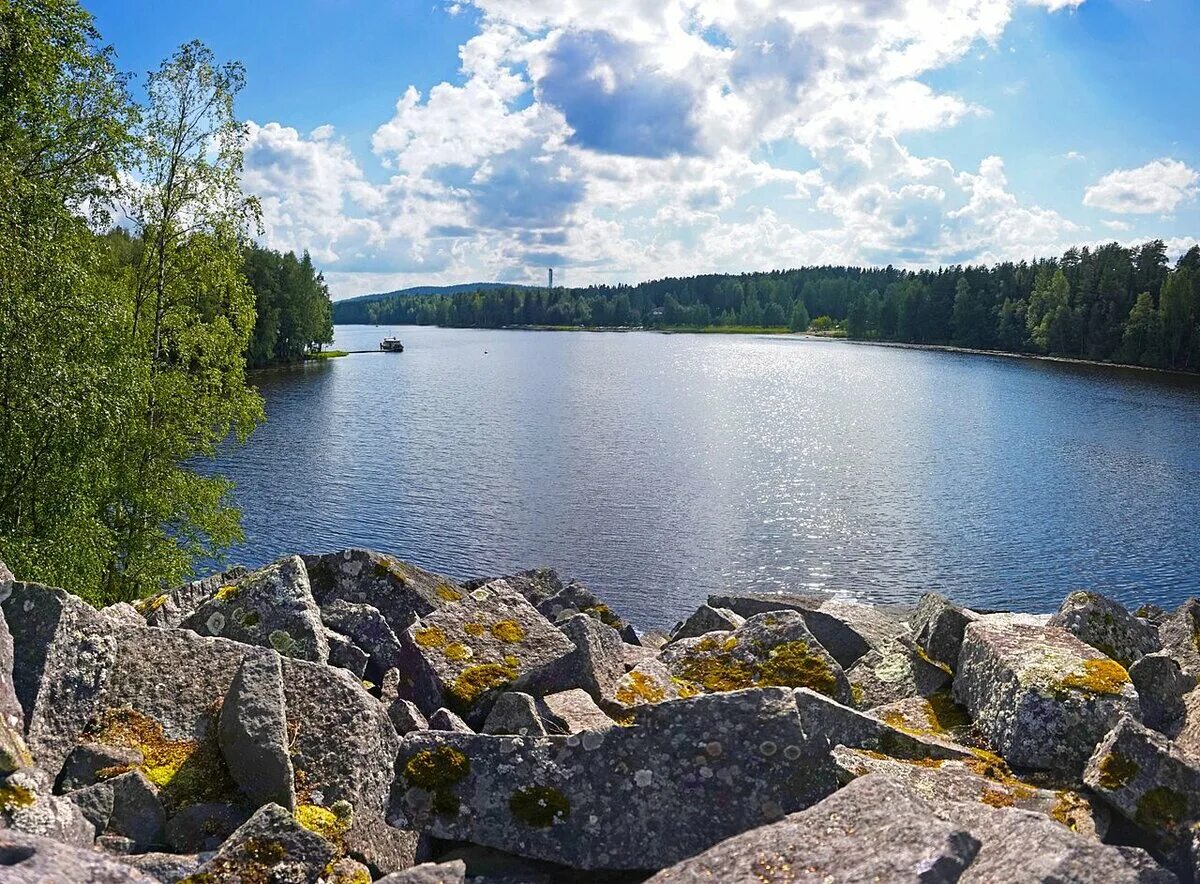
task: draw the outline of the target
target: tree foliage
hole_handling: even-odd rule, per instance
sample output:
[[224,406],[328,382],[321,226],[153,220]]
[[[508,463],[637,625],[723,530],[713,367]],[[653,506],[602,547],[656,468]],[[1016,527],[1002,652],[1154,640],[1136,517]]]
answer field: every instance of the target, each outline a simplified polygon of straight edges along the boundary
[[[261,415],[261,401],[245,381],[245,351],[255,325],[254,300],[243,274],[243,246],[257,207],[238,188],[244,131],[232,107],[243,76],[237,65],[218,65],[200,44],[188,44],[149,78],[146,107],[136,108],[87,14],[72,0],[12,0],[0,6],[0,185],[6,195],[0,207],[0,554],[19,576],[62,585],[100,601],[132,598],[187,576],[196,557],[215,554],[239,535],[239,521],[224,481],[202,476],[189,467],[196,457],[210,455],[231,431],[244,437]],[[122,205],[135,230],[97,236],[114,204]]]
[[[1061,258],[915,271],[895,269],[825,266],[733,276],[717,275],[662,279],[630,286],[576,288],[498,288],[449,294],[406,294],[334,304],[335,323],[402,323],[467,327],[543,325],[674,327],[721,326],[786,326],[797,331],[809,326],[809,317],[827,317],[844,325],[852,338],[1027,352],[1200,371],[1200,247],[1192,247],[1171,269],[1164,243],[1153,241],[1131,248],[1114,243],[1095,248],[1069,249]],[[1149,299],[1135,316],[1135,304],[1144,292]],[[1150,337],[1130,355],[1142,335]]]

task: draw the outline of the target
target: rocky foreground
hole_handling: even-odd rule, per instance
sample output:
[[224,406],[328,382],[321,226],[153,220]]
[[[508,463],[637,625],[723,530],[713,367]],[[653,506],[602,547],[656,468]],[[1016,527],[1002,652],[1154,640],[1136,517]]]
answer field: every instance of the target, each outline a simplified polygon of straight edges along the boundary
[[257,572],[235,569],[143,601],[96,610],[64,590],[16,581],[0,567],[0,882],[433,882],[651,881],[1200,882],[1200,602],[1193,599],[1171,614],[1148,605],[1133,613],[1095,593],[1073,592],[1053,617],[975,612],[928,593],[912,611],[761,593],[715,597],[667,635],[639,633],[587,589],[545,570],[460,583],[369,551],[350,550],[322,556],[285,558]]

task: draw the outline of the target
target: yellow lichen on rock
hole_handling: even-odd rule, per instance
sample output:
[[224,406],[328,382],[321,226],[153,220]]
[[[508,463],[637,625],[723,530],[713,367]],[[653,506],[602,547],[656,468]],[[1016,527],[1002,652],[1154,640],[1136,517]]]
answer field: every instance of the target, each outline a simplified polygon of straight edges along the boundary
[[506,643],[516,643],[522,641],[526,635],[525,631],[517,621],[509,619],[498,621],[491,626],[491,633],[499,640]]
[[642,673],[634,671],[629,673],[628,682],[616,690],[615,699],[623,705],[628,706],[638,705],[642,701],[653,704],[662,701],[665,696],[665,690],[655,679]]
[[448,641],[444,631],[439,627],[434,626],[420,628],[414,631],[413,636],[414,641],[422,647],[436,649],[445,647]]
[[1083,672],[1075,671],[1060,678],[1056,684],[1057,688],[1078,690],[1094,694],[1119,695],[1131,683],[1127,670],[1119,663],[1109,658],[1093,658],[1083,661]]
[[471,705],[481,696],[488,691],[505,685],[518,675],[515,658],[511,663],[507,660],[503,663],[483,663],[467,667],[458,675],[450,689],[450,693],[458,700],[467,705]]

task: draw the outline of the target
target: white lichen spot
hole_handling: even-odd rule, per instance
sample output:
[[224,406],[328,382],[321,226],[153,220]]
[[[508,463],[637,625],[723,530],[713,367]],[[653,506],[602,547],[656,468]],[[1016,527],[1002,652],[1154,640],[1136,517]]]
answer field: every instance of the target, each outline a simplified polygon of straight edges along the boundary
[[713,778],[713,773],[712,769],[707,766],[702,766],[699,770],[699,776],[703,779],[707,780]]
[[641,788],[645,788],[651,785],[653,778],[653,773],[649,770],[643,769],[635,772],[634,777],[634,781],[637,786]]
[[219,635],[224,628],[226,620],[223,614],[218,611],[214,611],[209,617],[206,622],[206,626],[210,633],[214,635]]
[[785,747],[783,755],[787,760],[792,761],[799,759],[802,753],[799,746],[793,744]]
[[571,747],[578,747],[581,741],[578,734],[572,734],[568,736],[566,741],[567,745]]
[[603,744],[605,735],[603,731],[585,731],[582,735],[581,741],[584,749],[588,751],[592,751],[598,748]]
[[486,590],[482,588],[478,588],[470,593],[471,597],[477,601],[483,602],[488,600],[490,597],[490,593]]
[[723,751],[722,743],[715,741],[708,743],[705,747],[705,751],[708,756],[714,758],[720,757]]
[[25,613],[31,612],[34,608],[34,603],[32,599],[27,599],[23,605],[23,609]]
[[775,742],[767,740],[769,741],[763,741],[759,746],[760,753],[765,757],[771,757],[775,755],[778,750],[777,744]]

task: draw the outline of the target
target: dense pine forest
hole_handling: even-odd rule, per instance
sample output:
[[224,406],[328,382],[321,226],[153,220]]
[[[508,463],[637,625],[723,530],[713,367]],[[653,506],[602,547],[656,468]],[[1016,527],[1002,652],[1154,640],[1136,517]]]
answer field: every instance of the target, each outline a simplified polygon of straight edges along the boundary
[[432,296],[406,295],[334,305],[335,323],[417,324],[462,327],[555,326],[587,327],[841,329],[853,339],[935,344],[1071,357],[1193,371],[1200,370],[1200,246],[1193,246],[1172,265],[1164,242],[1155,240],[1132,248],[1113,244],[1070,249],[1059,259],[911,271],[893,268],[815,267],[762,273],[671,278],[627,286],[547,289],[510,288]]

